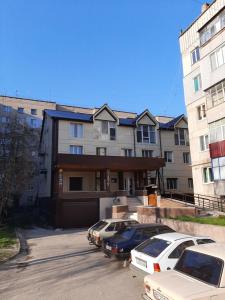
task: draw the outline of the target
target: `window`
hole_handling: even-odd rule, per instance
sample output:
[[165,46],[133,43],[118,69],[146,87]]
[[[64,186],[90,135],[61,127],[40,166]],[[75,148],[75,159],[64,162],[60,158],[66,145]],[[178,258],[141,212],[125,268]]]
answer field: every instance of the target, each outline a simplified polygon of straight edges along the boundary
[[142,150],[142,157],[153,157],[153,150]]
[[9,117],[3,116],[1,118],[1,122],[4,123],[9,123],[10,121]]
[[206,167],[204,168],[203,169],[203,182],[205,183],[209,183],[213,182],[213,175],[212,168],[210,167]]
[[175,267],[175,270],[184,274],[188,276],[192,277],[196,279],[215,286],[219,286],[224,264],[222,260],[216,257],[193,251],[187,250],[185,250],[183,254],[179,260],[178,261]]
[[32,184],[28,184],[27,191],[33,191],[34,188]]
[[196,77],[195,76],[193,80],[194,82],[194,91],[196,92],[200,90],[201,88],[201,76],[199,73]]
[[192,178],[188,178],[188,187],[189,189],[193,189],[193,179]]
[[115,140],[116,138],[116,124],[115,122],[107,121],[103,121],[101,122],[102,126],[102,134],[105,135],[109,135],[110,140]]
[[129,157],[133,156],[132,155],[132,149],[123,149],[124,153],[124,156]]
[[200,45],[202,46],[204,44],[220,31],[222,29],[225,27],[225,10],[224,10],[215,18],[206,26],[200,31]]
[[106,232],[115,231],[115,227],[116,223],[111,223],[105,230]]
[[136,250],[139,252],[141,252],[148,255],[152,257],[158,257],[171,243],[171,242],[161,239],[156,238],[152,238],[152,239],[146,241],[137,247]]
[[9,106],[3,105],[3,112],[7,113],[11,112],[11,106]]
[[70,146],[70,154],[82,155],[83,153],[83,146],[71,145]]
[[200,147],[201,151],[204,151],[209,149],[209,144],[208,135],[202,135],[204,136],[200,136]]
[[37,115],[37,109],[31,109],[31,114],[33,115]]
[[196,240],[198,245],[212,243],[216,242],[210,239],[204,238],[202,239],[198,239]]
[[83,178],[81,177],[70,177],[69,180],[69,190],[72,191],[82,191],[83,182]]
[[31,127],[33,128],[37,128],[37,120],[35,119],[31,119],[30,122]]
[[187,164],[190,164],[190,153],[188,152],[183,152],[183,162]]
[[222,157],[213,159],[212,158],[213,175],[214,180],[225,180],[225,157]]
[[224,45],[216,51],[210,55],[211,67],[212,71],[216,70],[218,68],[224,64],[225,64],[225,45]]
[[70,124],[71,132],[72,136],[76,138],[83,138],[83,125],[81,124],[72,123]]
[[206,94],[207,104],[207,108],[209,109],[222,103],[225,101],[225,80],[217,84],[211,88],[207,90]]
[[24,113],[24,108],[22,107],[18,107],[18,113]]
[[29,195],[28,197],[27,195],[27,201],[29,202],[33,202],[33,196]]
[[97,147],[96,150],[96,155],[105,156],[106,154],[106,148],[104,147]]
[[200,60],[200,54],[199,47],[197,47],[191,52],[191,56],[192,64],[194,64],[198,61]]
[[225,118],[224,118],[220,120],[209,124],[210,136],[210,142],[212,143],[220,141],[225,140]]
[[177,178],[167,178],[167,189],[169,190],[173,189],[173,190],[177,189]]
[[156,133],[155,126],[149,125],[139,125],[137,128],[137,141],[138,143],[142,143],[155,144],[156,142]]
[[187,241],[186,241],[182,243],[174,249],[170,255],[169,254],[168,258],[176,258],[176,259],[180,257],[183,252],[186,248],[194,245],[194,242],[191,240]]
[[203,104],[197,107],[198,116],[198,120],[202,120],[202,119],[206,118],[206,109],[205,104]]
[[164,154],[165,162],[169,163],[167,162],[172,163],[173,161],[173,152],[171,151],[164,151]]
[[183,128],[176,128],[175,130],[174,137],[175,141],[175,145],[184,145],[189,146],[189,141],[188,130]]

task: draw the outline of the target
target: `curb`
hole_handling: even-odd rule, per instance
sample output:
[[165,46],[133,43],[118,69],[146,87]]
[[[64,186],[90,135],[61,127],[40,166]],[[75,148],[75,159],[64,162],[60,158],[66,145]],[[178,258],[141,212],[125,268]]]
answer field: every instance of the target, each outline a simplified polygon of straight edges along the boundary
[[23,233],[21,229],[17,228],[15,229],[16,237],[16,249],[14,253],[9,257],[5,260],[1,261],[0,264],[1,265],[15,258],[19,255],[22,254],[27,255],[28,253],[28,246],[25,238]]

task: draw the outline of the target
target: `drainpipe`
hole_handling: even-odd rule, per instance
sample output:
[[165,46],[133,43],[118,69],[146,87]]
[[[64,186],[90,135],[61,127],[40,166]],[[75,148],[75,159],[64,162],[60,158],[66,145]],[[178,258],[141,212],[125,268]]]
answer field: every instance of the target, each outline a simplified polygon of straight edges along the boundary
[[[159,136],[160,150],[160,156],[163,157],[162,141],[161,138],[161,131],[159,128]],[[162,177],[162,190],[163,194],[165,192],[164,181],[164,167],[162,167],[162,173],[161,171]],[[158,179],[159,181],[159,176]]]
[[136,134],[135,130],[135,126],[133,129],[133,137],[134,151],[134,157],[136,157],[136,137],[135,132]]

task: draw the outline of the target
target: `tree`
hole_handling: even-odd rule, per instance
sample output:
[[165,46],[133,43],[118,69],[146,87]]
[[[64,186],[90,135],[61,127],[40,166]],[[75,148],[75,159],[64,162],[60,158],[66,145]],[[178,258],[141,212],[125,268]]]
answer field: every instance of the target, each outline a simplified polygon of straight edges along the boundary
[[34,158],[34,150],[37,154],[40,134],[40,130],[35,128],[30,128],[24,120],[20,118],[16,112],[10,114],[5,120],[6,122],[0,127],[0,224],[2,223],[7,215],[8,208],[16,204],[15,201],[20,197],[31,178],[38,174],[38,160],[37,155]]

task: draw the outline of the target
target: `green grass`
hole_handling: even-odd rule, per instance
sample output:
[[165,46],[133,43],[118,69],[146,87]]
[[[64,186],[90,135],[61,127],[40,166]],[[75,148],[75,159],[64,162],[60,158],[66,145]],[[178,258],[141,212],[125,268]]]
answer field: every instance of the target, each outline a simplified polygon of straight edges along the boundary
[[10,228],[6,227],[2,228],[0,228],[0,249],[9,248],[16,244],[16,235],[14,230]]
[[193,222],[203,224],[217,225],[221,226],[225,226],[225,216],[211,217],[200,217],[184,216],[180,216],[173,219],[186,222]]

